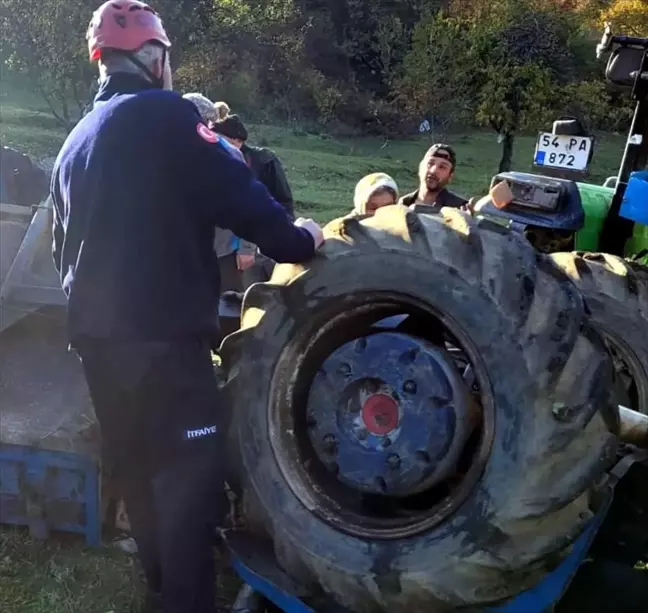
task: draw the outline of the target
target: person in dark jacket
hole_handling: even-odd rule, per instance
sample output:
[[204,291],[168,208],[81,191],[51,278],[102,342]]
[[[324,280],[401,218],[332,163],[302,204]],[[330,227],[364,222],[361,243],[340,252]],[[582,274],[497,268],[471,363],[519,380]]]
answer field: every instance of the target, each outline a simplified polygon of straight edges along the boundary
[[409,207],[415,204],[422,204],[435,206],[439,209],[443,207],[463,208],[468,204],[468,200],[448,190],[447,186],[453,179],[456,166],[456,155],[454,149],[448,145],[442,144],[436,144],[429,148],[419,165],[419,187],[415,192],[405,195],[400,199],[399,203]]
[[[284,208],[290,217],[294,219],[294,205],[292,192],[283,167],[280,161],[274,152],[268,148],[254,147],[247,144],[248,132],[244,124],[238,115],[229,113],[229,106],[217,102],[216,108],[227,113],[215,120],[212,125],[213,130],[225,138],[242,152],[248,165],[257,179],[265,185],[273,196]],[[238,247],[237,257],[240,269],[243,274],[243,285],[245,289],[254,283],[266,281],[270,278],[274,264],[271,260],[258,253],[255,245],[247,241],[241,241]]]
[[309,219],[293,222],[244,163],[234,158],[218,136],[206,126],[193,104],[171,91],[169,40],[158,15],[149,6],[136,0],[107,1],[95,12],[88,31],[90,58],[99,62],[101,84],[92,109],[70,133],[56,160],[50,189],[54,208],[53,258],[68,300],[69,341],[80,357],[102,435],[105,464],[122,493],[147,580],[151,604],[164,613],[214,613],[215,595],[213,543],[215,528],[228,511],[224,491],[225,451],[228,410],[214,374],[210,352],[217,332],[218,272],[213,247],[215,226],[228,228],[256,244],[276,261],[298,262],[310,259],[323,239],[320,227]]

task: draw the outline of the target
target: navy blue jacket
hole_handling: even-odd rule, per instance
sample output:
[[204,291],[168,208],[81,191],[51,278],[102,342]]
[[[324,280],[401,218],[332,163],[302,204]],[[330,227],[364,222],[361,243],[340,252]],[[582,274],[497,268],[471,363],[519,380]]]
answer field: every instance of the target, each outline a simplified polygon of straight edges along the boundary
[[202,122],[194,105],[176,93],[155,89],[138,76],[124,73],[111,76],[101,86],[92,109],[71,132],[58,156],[52,176],[51,193],[54,207],[53,256],[68,302],[68,323],[71,343],[79,339],[106,339],[132,341],[168,341],[211,336],[216,332],[219,291],[218,265],[213,248],[215,226],[230,229],[238,236],[256,244],[266,256],[280,262],[301,262],[312,258],[315,246],[309,232],[294,226],[281,205],[274,201],[264,186],[255,180],[247,166],[229,155]]

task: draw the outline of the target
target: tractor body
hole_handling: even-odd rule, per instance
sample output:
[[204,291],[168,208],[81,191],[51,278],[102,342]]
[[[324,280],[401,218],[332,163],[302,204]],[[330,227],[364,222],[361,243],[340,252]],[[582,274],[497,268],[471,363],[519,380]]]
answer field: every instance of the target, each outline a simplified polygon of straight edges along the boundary
[[[610,81],[632,90],[637,106],[624,157],[613,188],[584,182],[594,143],[573,121],[557,122],[551,134],[540,134],[535,159],[537,174],[511,172],[495,176],[492,187],[505,180],[514,197],[500,209],[489,196],[478,202],[475,221],[447,209],[388,207],[367,220],[339,220],[329,225],[323,256],[308,267],[279,266],[269,285],[251,287],[242,304],[241,330],[225,339],[222,349],[227,385],[236,401],[232,434],[244,471],[237,489],[248,531],[226,535],[236,570],[246,584],[234,609],[259,613],[277,609],[292,613],[374,613],[379,611],[525,613],[576,610],[585,601],[590,612],[642,613],[648,600],[648,576],[632,567],[648,555],[646,478],[648,437],[648,269],[648,196],[648,40],[613,37],[607,32],[600,50],[617,45],[607,73]],[[577,331],[562,335],[580,307],[564,298],[574,290],[583,298],[582,339],[570,348]],[[620,445],[614,448],[594,423],[605,414]],[[600,357],[611,367],[609,376],[592,370]],[[242,376],[248,367],[256,369],[255,383]],[[606,398],[596,411],[592,403],[600,391]],[[592,462],[603,469],[595,477]]]

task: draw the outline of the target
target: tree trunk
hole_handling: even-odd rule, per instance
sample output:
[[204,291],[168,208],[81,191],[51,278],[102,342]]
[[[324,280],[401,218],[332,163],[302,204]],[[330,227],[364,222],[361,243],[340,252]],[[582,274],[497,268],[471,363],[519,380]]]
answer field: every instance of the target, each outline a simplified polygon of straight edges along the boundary
[[511,167],[513,152],[514,138],[514,134],[510,133],[505,133],[502,143],[502,155],[499,167],[499,172],[506,172],[510,171]]

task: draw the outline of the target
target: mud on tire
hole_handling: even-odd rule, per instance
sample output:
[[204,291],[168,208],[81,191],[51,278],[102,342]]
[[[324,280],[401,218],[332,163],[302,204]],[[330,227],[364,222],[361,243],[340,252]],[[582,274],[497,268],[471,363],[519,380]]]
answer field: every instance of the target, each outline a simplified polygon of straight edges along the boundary
[[581,292],[591,313],[591,322],[602,335],[612,355],[615,366],[615,389],[619,403],[648,415],[648,269],[641,265],[628,262],[614,255],[593,253],[558,253],[551,256],[553,260],[574,282]]
[[[325,228],[326,244],[313,262],[303,266],[279,265],[270,283],[253,286],[245,296],[241,331],[227,338],[222,349],[234,402],[234,430],[249,521],[272,537],[279,561],[288,572],[332,595],[342,605],[359,612],[395,610],[426,613],[501,601],[531,586],[560,560],[596,510],[592,492],[615,456],[614,414],[607,390],[611,368],[600,339],[587,325],[582,299],[572,282],[547,257],[537,254],[523,238],[500,229],[483,227],[459,211],[444,208],[439,216],[419,215],[399,205],[382,209],[371,219],[334,221]],[[474,481],[465,488],[459,505],[434,524],[424,518],[411,529],[362,536],[362,525],[352,525],[344,506],[322,508],[317,486],[303,476],[308,459],[288,467],[281,446],[292,447],[298,433],[281,425],[302,411],[305,400],[298,379],[311,343],[334,318],[387,300],[425,306],[453,325],[466,340],[476,364],[483,423],[475,462],[483,461]]]

